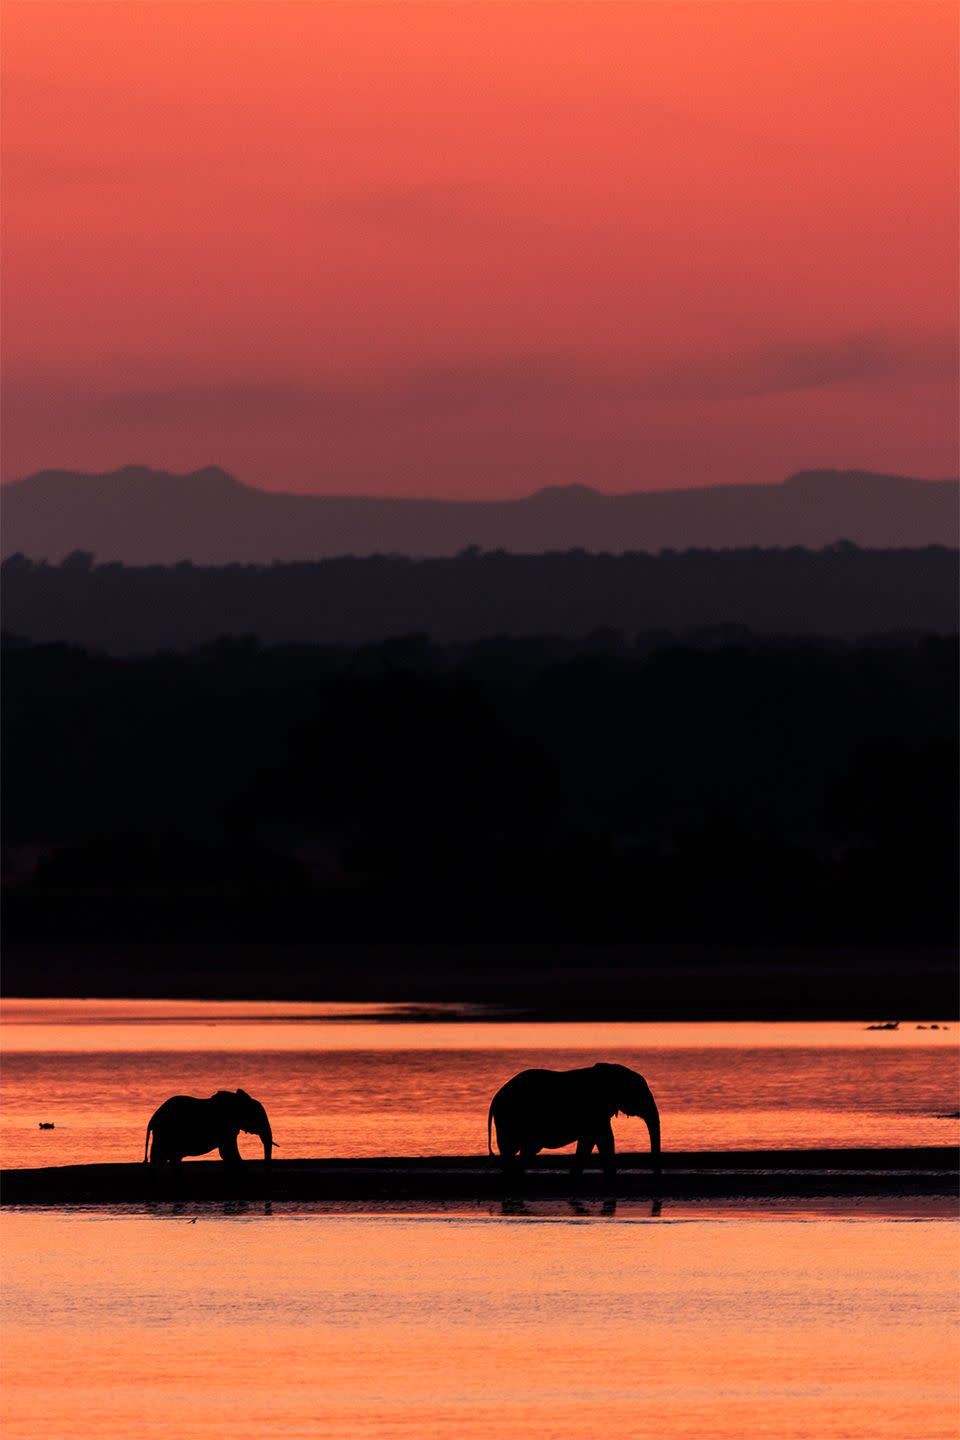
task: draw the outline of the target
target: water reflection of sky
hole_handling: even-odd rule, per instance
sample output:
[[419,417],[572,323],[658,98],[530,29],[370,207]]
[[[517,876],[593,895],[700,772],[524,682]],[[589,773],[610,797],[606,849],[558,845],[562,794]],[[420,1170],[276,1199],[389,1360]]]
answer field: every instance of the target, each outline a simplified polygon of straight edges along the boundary
[[[569,1068],[602,1059],[628,1064],[646,1074],[661,1107],[665,1148],[682,1149],[867,1145],[951,1144],[957,1139],[958,1028],[869,1031],[865,1022],[793,1023],[562,1023],[395,1019],[399,1007],[242,1002],[10,1001],[3,1007],[0,1158],[6,1166],[142,1159],[146,1121],[161,1101],[174,1093],[208,1095],[218,1089],[243,1087],[266,1104],[279,1145],[278,1157],[476,1154],[486,1150],[486,1112],[492,1094],[511,1075],[530,1066]],[[620,1152],[648,1148],[643,1122],[622,1116],[614,1126]],[[241,1151],[254,1156],[257,1140],[241,1136]],[[387,1008],[391,1023],[377,1018]]]
[[[110,1050],[149,1049],[296,1050],[314,1042],[328,1050],[523,1049],[589,1050],[598,1047],[658,1049],[775,1048],[869,1048],[880,1050],[906,1046],[956,1046],[960,1027],[944,1019],[903,1023],[895,1030],[877,1029],[874,1021],[786,1022],[740,1022],[530,1021],[501,1017],[493,1006],[448,1004],[419,1005],[340,1002],[145,1000],[55,1000],[15,999],[0,1005],[0,1037],[4,1053],[31,1050]],[[307,1041],[304,1026],[314,1031]]]
[[224,1215],[194,1208],[189,1213],[65,1215],[33,1211],[3,1214],[4,1440],[68,1435],[80,1440],[185,1440],[224,1433],[237,1440],[320,1435],[352,1440],[404,1440],[424,1436],[466,1440],[590,1440],[604,1434],[628,1440],[812,1440],[946,1440],[956,1415],[956,1226],[924,1219],[721,1216],[627,1223],[587,1217]]

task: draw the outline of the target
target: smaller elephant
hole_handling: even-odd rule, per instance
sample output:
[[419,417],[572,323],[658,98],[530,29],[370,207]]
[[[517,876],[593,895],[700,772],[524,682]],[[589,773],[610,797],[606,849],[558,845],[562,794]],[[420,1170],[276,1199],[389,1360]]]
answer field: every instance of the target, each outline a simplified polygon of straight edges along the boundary
[[[210,1097],[174,1096],[164,1102],[152,1116],[147,1126],[144,1162],[156,1166],[165,1164],[177,1165],[186,1156],[202,1155],[216,1148],[227,1165],[242,1164],[236,1139],[241,1131],[257,1135],[263,1144],[265,1162],[269,1167],[274,1143],[270,1123],[263,1105],[240,1088],[234,1092],[219,1091]],[[153,1136],[152,1150],[150,1146],[151,1132]]]
[[655,1178],[661,1179],[661,1141],[659,1109],[643,1075],[619,1064],[598,1063],[593,1066],[566,1071],[538,1069],[524,1070],[505,1083],[493,1098],[488,1113],[488,1150],[492,1155],[491,1126],[495,1126],[499,1152],[504,1169],[521,1169],[541,1150],[559,1148],[576,1141],[577,1147],[571,1174],[579,1176],[588,1157],[596,1147],[607,1178],[615,1176],[615,1150],[611,1119],[619,1113],[642,1118],[648,1128]]

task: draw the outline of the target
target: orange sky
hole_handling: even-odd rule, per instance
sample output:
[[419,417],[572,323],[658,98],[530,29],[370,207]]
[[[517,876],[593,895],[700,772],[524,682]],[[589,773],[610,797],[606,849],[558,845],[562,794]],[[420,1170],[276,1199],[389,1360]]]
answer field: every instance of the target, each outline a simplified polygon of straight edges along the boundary
[[301,490],[464,495],[522,495],[543,484],[579,481],[610,489],[780,478],[794,468],[838,464],[934,475],[956,472],[957,162],[957,6],[920,0],[591,3],[160,3],[7,0],[3,7],[4,479],[49,465],[98,470],[134,461],[180,470],[218,462],[252,484]]

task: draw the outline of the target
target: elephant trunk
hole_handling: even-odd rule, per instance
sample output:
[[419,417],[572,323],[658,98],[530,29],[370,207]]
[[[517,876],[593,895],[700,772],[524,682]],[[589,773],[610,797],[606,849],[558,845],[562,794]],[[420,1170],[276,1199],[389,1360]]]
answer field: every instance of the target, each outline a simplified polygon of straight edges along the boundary
[[661,1178],[661,1132],[659,1112],[656,1103],[651,1096],[649,1103],[645,1108],[642,1116],[647,1126],[650,1139],[650,1147],[655,1179],[658,1183]]
[[270,1125],[267,1121],[263,1128],[257,1132],[259,1138],[263,1145],[265,1165],[269,1167],[271,1162],[274,1142]]

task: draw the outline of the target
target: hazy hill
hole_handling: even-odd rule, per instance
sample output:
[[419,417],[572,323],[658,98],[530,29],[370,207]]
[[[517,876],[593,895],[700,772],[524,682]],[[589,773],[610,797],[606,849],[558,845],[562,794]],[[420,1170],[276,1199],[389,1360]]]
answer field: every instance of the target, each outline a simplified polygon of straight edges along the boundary
[[182,476],[130,466],[102,476],[49,470],[6,485],[0,493],[3,553],[58,560],[77,549],[94,553],[98,560],[133,564],[263,562],[388,553],[446,557],[470,546],[527,553],[578,548],[616,553],[692,547],[803,546],[817,548],[842,539],[870,548],[956,545],[960,524],[960,480],[931,481],[853,471],[803,471],[774,486],[709,487],[609,495],[584,486],[552,487],[517,501],[469,501],[277,494],[249,488],[215,467]]

